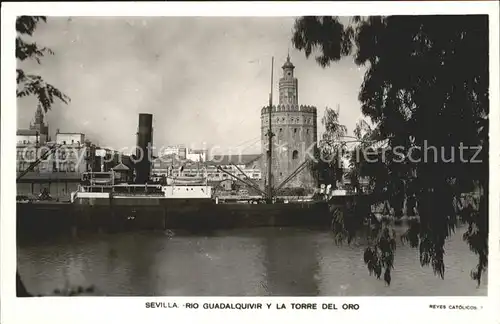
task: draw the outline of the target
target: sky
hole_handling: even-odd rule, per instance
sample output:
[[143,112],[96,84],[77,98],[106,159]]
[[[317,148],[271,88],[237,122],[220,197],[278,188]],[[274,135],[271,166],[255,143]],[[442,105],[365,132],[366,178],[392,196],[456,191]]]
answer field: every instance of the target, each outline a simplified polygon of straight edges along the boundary
[[[153,113],[154,147],[182,144],[198,148],[218,146],[225,152],[240,148],[246,153],[260,152],[260,109],[268,103],[270,88],[271,56],[275,56],[274,75],[274,104],[278,104],[277,87],[282,65],[289,51],[299,85],[299,103],[318,107],[319,134],[322,132],[321,120],[325,107],[340,108],[340,120],[351,133],[357,121],[362,117],[358,95],[365,71],[354,64],[351,57],[321,69],[312,56],[308,59],[292,47],[291,41],[294,17],[138,17],[48,17],[47,23],[40,23],[31,40],[54,51],[56,55],[44,57],[40,65],[35,62],[24,62],[19,65],[27,72],[42,75],[46,81],[57,87],[72,99],[68,106],[58,101],[46,116],[52,136],[58,128],[62,132],[84,132],[87,138],[103,146],[119,150],[134,146],[139,113]],[[23,98],[18,100],[18,128],[26,128],[33,119],[37,101],[33,98]]]

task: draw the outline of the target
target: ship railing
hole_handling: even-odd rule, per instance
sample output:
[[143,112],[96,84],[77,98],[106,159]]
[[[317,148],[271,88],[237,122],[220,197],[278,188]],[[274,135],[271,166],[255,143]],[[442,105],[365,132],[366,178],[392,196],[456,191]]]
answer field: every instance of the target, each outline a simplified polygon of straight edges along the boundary
[[164,195],[161,185],[135,185],[123,184],[113,185],[113,192],[122,195],[122,194],[133,195],[152,195],[156,194],[160,195]]
[[83,192],[102,192],[100,193],[108,192],[112,192],[113,187],[111,186],[91,185],[93,186],[81,186]]
[[199,186],[203,185],[204,186],[208,186],[208,179],[207,177],[201,178],[203,177],[167,177],[166,182],[167,185],[174,186],[193,186],[197,185]]
[[146,193],[141,192],[137,193],[125,192],[114,192],[114,196],[118,196],[135,197],[164,197],[165,195],[163,192],[159,193],[158,192]]

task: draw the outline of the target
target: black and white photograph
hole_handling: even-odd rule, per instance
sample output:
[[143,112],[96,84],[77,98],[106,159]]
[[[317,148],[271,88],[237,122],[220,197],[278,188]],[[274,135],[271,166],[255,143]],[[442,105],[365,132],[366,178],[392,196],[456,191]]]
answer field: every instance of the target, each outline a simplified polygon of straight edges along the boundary
[[[16,106],[15,162],[15,222],[16,297],[126,297],[207,296],[234,297],[489,296],[490,186],[490,155],[499,153],[490,149],[490,99],[491,95],[490,70],[491,18],[488,14],[413,15],[409,12],[403,15],[277,16],[273,17],[20,15],[15,18]],[[209,303],[204,309],[224,307]],[[2,139],[2,167],[5,159]]]

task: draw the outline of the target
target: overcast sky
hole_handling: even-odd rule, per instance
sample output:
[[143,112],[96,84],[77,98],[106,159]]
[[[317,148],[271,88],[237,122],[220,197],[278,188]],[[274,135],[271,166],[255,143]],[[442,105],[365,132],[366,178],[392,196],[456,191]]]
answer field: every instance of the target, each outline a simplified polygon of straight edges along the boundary
[[[268,103],[271,57],[275,57],[275,75],[274,90],[276,94],[282,65],[289,49],[299,83],[299,103],[318,107],[318,125],[326,106],[334,108],[340,105],[340,120],[352,131],[357,120],[361,117],[360,104],[357,98],[364,73],[348,58],[325,69],[318,66],[313,57],[306,59],[303,53],[293,50],[290,42],[294,18],[203,18],[151,17],[143,18],[49,17],[47,24],[40,24],[32,39],[40,45],[50,47],[56,55],[44,58],[41,65],[32,62],[21,65],[27,72],[39,74],[72,98],[69,105],[57,103],[47,116],[52,135],[58,127],[62,131],[85,133],[88,138],[102,145],[117,149],[134,146],[139,113],[152,113],[154,117],[154,143],[156,147],[179,144],[202,147],[204,141],[209,146],[218,145],[225,149],[237,146],[244,148],[246,153],[260,152],[260,146],[257,140],[260,136],[260,109]],[[22,98],[18,106],[18,128],[25,128],[33,118],[37,102],[32,98]],[[274,103],[279,102],[275,94]]]

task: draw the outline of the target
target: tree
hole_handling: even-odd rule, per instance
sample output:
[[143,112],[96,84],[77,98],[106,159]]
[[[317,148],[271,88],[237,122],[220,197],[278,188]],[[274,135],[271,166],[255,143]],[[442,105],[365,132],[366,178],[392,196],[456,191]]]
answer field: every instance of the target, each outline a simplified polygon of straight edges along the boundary
[[310,165],[312,173],[319,182],[323,184],[331,184],[335,189],[337,181],[343,177],[343,165],[342,158],[344,154],[345,146],[341,140],[347,133],[347,129],[345,125],[340,124],[339,119],[339,112],[327,107],[326,107],[322,121],[325,131],[323,134],[318,146],[314,152],[314,159]]
[[[41,76],[27,73],[21,68],[16,69],[17,75],[16,80],[18,88],[16,93],[18,98],[29,96],[35,96],[46,113],[51,108],[56,98],[67,104],[70,100],[70,98],[52,85],[45,82]],[[37,26],[41,22],[46,22],[46,17],[40,16],[21,16],[16,19],[16,29],[17,33],[16,42],[16,57],[19,63],[28,60],[34,60],[41,65],[41,59],[46,55],[55,55],[51,49],[45,47],[41,47],[35,42],[30,42],[25,39],[32,36]]]
[[[296,20],[292,39],[294,46],[308,57],[314,52],[318,63],[324,68],[346,56],[352,56],[356,65],[368,67],[359,94],[362,113],[376,126],[368,133],[384,142],[383,147],[371,148],[379,157],[374,164],[362,159],[355,162],[351,176],[355,178],[366,176],[370,178],[373,202],[386,202],[394,209],[396,218],[414,209],[418,216],[403,238],[420,251],[420,261],[422,266],[431,264],[436,274],[444,278],[444,241],[455,230],[458,219],[469,224],[464,239],[479,259],[477,268],[471,272],[472,278],[480,284],[481,276],[487,267],[488,257],[488,157],[489,147],[488,128],[489,102],[488,16],[418,16],[354,17],[345,25],[336,17],[302,17]],[[395,245],[390,225],[381,224],[372,246],[366,249],[365,260],[370,272],[374,271],[379,279],[384,270],[384,278],[389,284]],[[463,203],[464,195],[472,197],[471,193],[479,193],[477,209]],[[432,151],[432,159],[424,155]],[[353,217],[369,217],[364,213]],[[431,146],[436,149],[424,151]],[[357,149],[366,149],[360,144]],[[469,147],[465,151],[459,147]],[[456,156],[451,158],[452,150]]]
[[383,140],[380,135],[376,127],[371,125],[364,119],[360,119],[356,125],[354,131],[355,143],[357,143],[349,153],[350,153],[347,157],[349,160],[349,166],[347,174],[352,186],[357,189],[357,193],[362,191],[362,187],[360,182],[363,177],[372,180],[370,184],[373,186],[374,175],[378,174],[376,167],[380,166],[373,163],[364,163],[362,152],[375,152],[374,146],[377,144],[383,144]]
[[[18,67],[16,70],[17,74],[16,80],[17,84],[17,90],[16,94],[19,99],[28,96],[35,96],[45,112],[50,110],[56,98],[67,104],[70,100],[70,98],[52,85],[45,82],[41,76],[27,73],[22,69]],[[16,29],[17,33],[16,42],[16,57],[19,63],[31,59],[41,64],[41,58],[47,54],[54,55],[53,51],[45,47],[40,47],[34,42],[29,42],[26,38],[32,36],[37,26],[41,22],[46,22],[46,17],[40,16],[21,16],[16,19]],[[18,297],[24,297],[31,296],[26,289],[22,281],[18,271],[16,273],[16,285]]]

